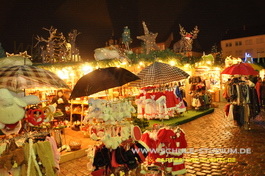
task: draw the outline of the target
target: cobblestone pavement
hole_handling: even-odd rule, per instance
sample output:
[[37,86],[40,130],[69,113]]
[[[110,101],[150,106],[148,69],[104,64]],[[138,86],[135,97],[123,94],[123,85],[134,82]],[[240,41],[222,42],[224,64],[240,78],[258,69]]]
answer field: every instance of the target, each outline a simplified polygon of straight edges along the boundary
[[[233,121],[229,121],[224,115],[224,107],[225,103],[218,103],[219,107],[212,113],[187,123],[179,126],[185,131],[188,147],[187,151],[195,151],[185,154],[185,162],[187,170],[186,176],[198,176],[205,175],[209,176],[213,175],[228,176],[265,176],[265,125],[260,123],[251,123],[250,130],[245,130],[234,125]],[[66,176],[87,176],[88,172],[86,168],[87,160],[86,156],[78,159],[66,162],[61,164],[61,175]],[[242,152],[238,153],[235,152]]]

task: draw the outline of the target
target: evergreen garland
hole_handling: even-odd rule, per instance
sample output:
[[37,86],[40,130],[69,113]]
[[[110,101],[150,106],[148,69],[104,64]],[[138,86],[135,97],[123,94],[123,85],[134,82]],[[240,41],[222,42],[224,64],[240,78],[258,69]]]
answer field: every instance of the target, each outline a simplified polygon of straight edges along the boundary
[[132,62],[132,64],[137,64],[142,61],[151,63],[158,60],[158,59],[162,61],[162,62],[166,62],[170,60],[175,59],[179,65],[183,65],[187,63],[191,64],[192,65],[199,61],[200,61],[201,58],[192,56],[193,57],[187,57],[181,54],[176,53],[169,49],[165,49],[167,50],[156,50],[152,51],[148,54],[143,53],[139,54],[134,53],[126,55],[128,56],[128,57]]

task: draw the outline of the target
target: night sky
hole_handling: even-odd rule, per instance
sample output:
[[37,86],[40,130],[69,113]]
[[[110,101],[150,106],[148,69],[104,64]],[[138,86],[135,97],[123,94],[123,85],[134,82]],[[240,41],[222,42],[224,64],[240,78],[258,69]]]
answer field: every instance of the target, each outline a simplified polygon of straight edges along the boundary
[[6,52],[13,53],[15,50],[14,43],[16,43],[16,47],[23,42],[23,52],[38,41],[33,38],[38,35],[47,38],[48,32],[42,29],[43,27],[48,28],[52,26],[56,28],[66,36],[71,30],[76,29],[81,33],[77,38],[77,45],[83,59],[93,58],[94,49],[105,46],[105,42],[113,35],[120,39],[124,26],[128,26],[131,31],[131,36],[133,40],[133,45],[137,45],[141,42],[135,37],[143,34],[142,21],[145,21],[150,31],[158,33],[157,42],[162,42],[166,40],[171,32],[173,33],[175,41],[179,39],[179,23],[189,32],[197,25],[200,31],[196,42],[198,43],[203,51],[210,51],[211,46],[219,43],[227,30],[260,24],[265,24],[265,2],[260,0],[245,1],[233,0],[224,0],[220,1],[210,0],[137,0],[45,0],[1,0],[0,10],[0,41]]

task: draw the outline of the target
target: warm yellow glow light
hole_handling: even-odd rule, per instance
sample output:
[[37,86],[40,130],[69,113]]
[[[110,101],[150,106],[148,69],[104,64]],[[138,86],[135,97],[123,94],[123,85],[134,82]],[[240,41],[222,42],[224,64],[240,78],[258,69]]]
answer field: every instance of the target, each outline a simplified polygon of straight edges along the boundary
[[93,67],[92,67],[88,65],[84,65],[82,68],[83,73],[86,74],[91,73],[89,72],[93,71]]
[[206,64],[211,65],[213,63],[210,61],[206,61]]
[[69,76],[67,72],[65,71],[67,70],[62,71],[64,70],[59,70],[58,69],[57,74],[61,79],[69,79]]
[[184,67],[186,68],[190,68],[190,64],[185,64]]
[[177,63],[173,60],[169,61],[169,63],[171,66],[175,66],[176,64]]
[[216,71],[220,71],[222,69],[220,67],[216,67],[214,68]]
[[124,61],[120,64],[122,65],[126,65],[127,63],[128,62]]
[[70,73],[70,76],[73,77],[76,75],[74,73]]

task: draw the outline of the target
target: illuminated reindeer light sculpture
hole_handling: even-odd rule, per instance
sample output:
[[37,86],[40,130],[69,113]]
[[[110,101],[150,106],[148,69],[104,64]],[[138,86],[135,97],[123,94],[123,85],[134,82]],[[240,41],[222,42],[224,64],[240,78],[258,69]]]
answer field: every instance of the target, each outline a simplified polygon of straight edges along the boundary
[[194,27],[193,31],[189,32],[189,33],[180,25],[179,24],[180,30],[181,39],[173,45],[173,48],[174,52],[179,53],[183,53],[187,55],[187,56],[191,56],[192,47],[193,41],[193,39],[196,39],[199,32],[199,30],[197,26]]

